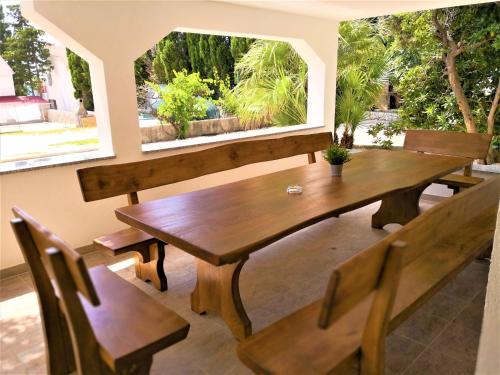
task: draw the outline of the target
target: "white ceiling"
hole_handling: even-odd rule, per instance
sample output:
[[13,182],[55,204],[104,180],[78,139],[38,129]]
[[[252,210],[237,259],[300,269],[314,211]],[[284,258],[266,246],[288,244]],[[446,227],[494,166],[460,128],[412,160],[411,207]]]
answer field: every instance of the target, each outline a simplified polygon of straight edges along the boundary
[[251,7],[282,11],[288,13],[303,15],[321,18],[341,20],[347,20],[364,18],[406,12],[471,4],[484,3],[493,1],[477,0],[428,0],[412,1],[406,0],[394,1],[356,0],[346,1],[332,0],[328,1],[310,0],[297,0],[293,1],[277,0],[258,1],[240,0],[214,0],[225,2]]

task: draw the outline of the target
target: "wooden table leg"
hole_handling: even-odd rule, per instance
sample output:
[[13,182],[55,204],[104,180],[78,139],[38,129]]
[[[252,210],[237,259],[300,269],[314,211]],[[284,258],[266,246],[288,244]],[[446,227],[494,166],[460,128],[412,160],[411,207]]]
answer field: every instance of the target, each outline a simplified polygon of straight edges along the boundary
[[168,289],[167,279],[164,271],[165,247],[165,243],[158,241],[149,245],[149,247],[135,253],[135,271],[138,278],[144,281],[150,281],[158,290],[163,291]]
[[429,185],[428,184],[409,190],[394,193],[382,199],[381,205],[379,209],[372,217],[372,228],[382,229],[386,224],[393,223],[404,225],[419,215],[420,211],[419,206],[419,202],[421,194]]
[[197,258],[197,281],[196,286],[191,295],[191,309],[195,312],[201,314],[207,311],[213,311],[219,314],[226,323],[235,337],[240,340],[251,335],[252,330],[251,323],[244,309],[239,292],[239,275],[244,264],[248,259],[248,257],[239,262],[220,266],[215,266]]

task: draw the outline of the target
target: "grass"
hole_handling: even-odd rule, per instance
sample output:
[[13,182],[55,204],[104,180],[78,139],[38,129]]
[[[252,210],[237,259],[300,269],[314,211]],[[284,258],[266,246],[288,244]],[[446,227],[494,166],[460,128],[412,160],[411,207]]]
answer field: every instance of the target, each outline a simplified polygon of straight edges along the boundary
[[16,131],[0,133],[0,136],[25,135],[29,136],[34,135],[43,135],[58,134],[62,134],[69,131],[74,132],[78,132],[87,131],[91,128],[64,128],[62,129],[52,129],[40,131]]
[[48,145],[51,147],[70,146],[70,145],[75,146],[92,145],[96,145],[100,144],[98,138],[89,138],[91,139],[87,139],[72,141],[67,141],[58,143],[50,144]]

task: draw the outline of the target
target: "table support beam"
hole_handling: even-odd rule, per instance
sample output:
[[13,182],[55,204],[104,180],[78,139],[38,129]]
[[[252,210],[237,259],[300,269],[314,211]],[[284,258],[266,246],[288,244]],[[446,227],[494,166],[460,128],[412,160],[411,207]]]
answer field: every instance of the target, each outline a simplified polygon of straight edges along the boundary
[[141,251],[135,251],[135,269],[136,277],[144,281],[151,281],[157,290],[164,291],[168,289],[167,278],[164,271],[165,247],[165,243],[158,241],[149,245],[148,248]]
[[414,189],[396,192],[383,198],[380,208],[372,217],[372,228],[382,229],[386,224],[395,223],[405,225],[420,214],[419,203],[420,197],[422,193],[430,184],[425,184]]
[[191,309],[196,313],[201,314],[207,311],[212,311],[220,315],[228,326],[235,337],[239,340],[243,339],[251,335],[252,331],[251,322],[246,313],[240,297],[239,288],[239,277],[242,267],[248,259],[248,257],[238,262],[221,266],[215,266],[200,259],[197,259],[197,282],[194,290],[191,295]]

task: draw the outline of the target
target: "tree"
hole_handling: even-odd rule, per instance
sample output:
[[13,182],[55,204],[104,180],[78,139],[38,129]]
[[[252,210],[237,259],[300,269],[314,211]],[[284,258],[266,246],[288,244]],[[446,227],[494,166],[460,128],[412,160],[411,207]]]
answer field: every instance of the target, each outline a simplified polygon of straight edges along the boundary
[[4,6],[0,5],[0,54],[3,54],[4,51],[6,46],[6,42],[8,38],[9,38],[11,34],[9,30],[9,24],[6,22],[3,7]]
[[[466,128],[468,132],[477,132],[477,128],[468,98],[465,94],[457,64],[457,58],[461,55],[474,51],[477,57],[477,50],[491,44],[494,39],[498,39],[496,48],[493,44],[493,49],[500,50],[500,35],[494,35],[500,31],[500,8],[498,4],[492,4],[492,6],[453,8],[432,11],[432,22],[436,32],[436,36],[440,42],[443,49],[442,58],[446,66],[446,71],[450,85],[455,95],[458,106],[463,117]],[[471,30],[463,30],[472,23],[476,23],[477,19],[481,19],[481,28],[476,29],[473,33],[466,32]],[[500,82],[494,91],[496,100],[492,100],[492,108],[496,108],[500,91]],[[492,77],[499,81],[499,75]],[[498,50],[495,57],[500,58]],[[493,132],[493,128],[491,125],[490,131]],[[496,69],[498,74],[500,69]]]
[[94,107],[89,66],[87,62],[79,56],[70,50],[66,49],[71,78],[74,90],[74,97],[78,99],[82,98],[84,107],[88,110],[94,110]]
[[498,133],[500,125],[498,110],[500,67],[500,7],[497,3],[484,4],[397,15],[385,18],[385,35],[391,35],[390,49],[396,72],[395,76],[396,89],[404,99],[400,111],[402,128],[417,127],[464,131]]
[[174,77],[171,82],[167,86],[163,88],[156,84],[150,84],[153,89],[160,94],[163,101],[158,108],[158,116],[162,121],[166,121],[172,124],[176,130],[178,139],[185,139],[190,120],[205,116],[209,103],[209,98],[212,93],[207,84],[212,82],[206,79],[201,79],[199,73],[194,73],[188,74],[186,70],[181,72],[174,72]]
[[224,80],[228,77],[233,83],[234,60],[231,54],[230,47],[230,38],[225,36],[194,34],[187,33],[186,38],[188,49],[188,54],[190,59],[192,71],[200,73],[201,77],[215,79],[219,78]]
[[251,46],[248,52],[236,63],[235,70],[236,74],[240,79],[232,91],[238,102],[236,113],[242,122],[247,125],[254,123],[261,125],[265,124],[284,125],[303,124],[307,122],[307,65],[289,43],[264,40],[257,40]]
[[48,43],[43,40],[44,32],[31,26],[25,18],[21,15],[19,5],[9,6],[9,16],[13,20],[10,25],[11,32],[4,44],[3,55],[14,72],[14,82],[16,93],[19,95],[34,94],[40,90],[43,75],[51,70],[50,53],[47,47]]
[[255,40],[254,38],[235,37],[231,37],[230,40],[230,49],[234,62],[238,62],[241,58],[241,57],[247,53],[250,48],[250,47]]
[[189,72],[191,71],[191,64],[188,52],[188,45],[186,39],[186,34],[178,32],[173,32],[161,40],[154,48],[154,57],[152,61],[152,70],[154,74],[153,80],[158,83],[169,83],[175,76],[173,71],[180,71],[185,70]]
[[357,21],[341,22],[339,30],[340,35],[339,42],[337,84],[335,122],[336,128],[343,123],[344,131],[341,141],[341,145],[352,149],[354,141],[354,133],[360,122],[364,119],[367,112],[375,103],[379,96],[383,85],[383,79],[388,76],[387,66],[386,49],[373,23],[363,20]]

